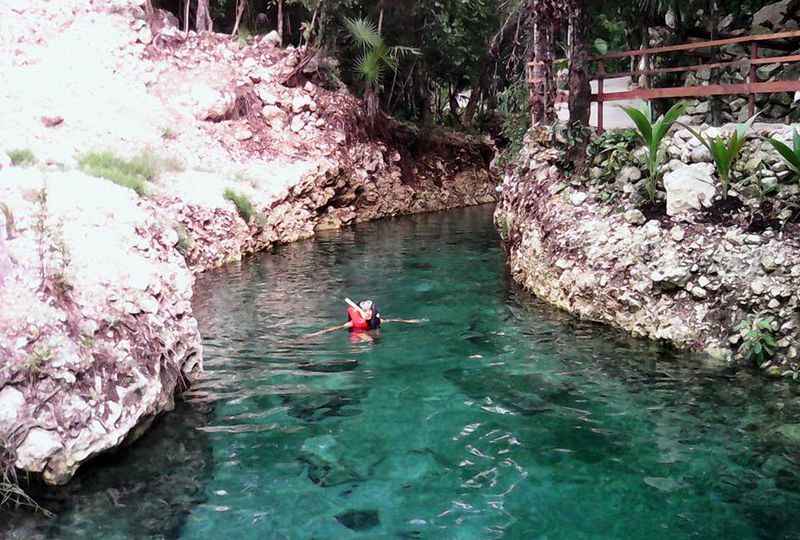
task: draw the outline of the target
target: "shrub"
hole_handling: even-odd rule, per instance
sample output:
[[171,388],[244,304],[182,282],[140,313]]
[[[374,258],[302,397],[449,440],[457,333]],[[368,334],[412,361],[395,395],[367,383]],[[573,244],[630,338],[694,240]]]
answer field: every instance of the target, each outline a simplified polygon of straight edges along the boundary
[[119,185],[133,189],[138,195],[144,195],[148,193],[147,183],[155,178],[157,174],[157,161],[149,154],[143,153],[130,160],[119,158],[109,151],[99,153],[95,152],[86,154],[79,159],[79,166],[81,170],[92,176],[105,178]]
[[682,102],[676,103],[663,115],[653,122],[651,104],[642,102],[638,107],[628,106],[621,106],[621,109],[627,113],[637,127],[638,134],[647,149],[646,163],[649,173],[646,188],[650,201],[654,202],[660,178],[660,166],[663,159],[663,154],[660,150],[661,143],[671,127],[684,112],[686,108],[686,104]]
[[161,131],[161,135],[163,139],[172,140],[177,138],[178,134],[173,128],[169,126],[164,126]]
[[731,182],[732,165],[737,159],[746,140],[747,133],[755,119],[758,115],[756,114],[745,122],[737,125],[731,135],[726,139],[720,135],[713,137],[706,136],[696,131],[688,125],[681,124],[688,130],[708,149],[715,163],[718,175],[722,189],[723,199],[727,199],[728,192]]
[[178,241],[176,245],[177,250],[183,255],[185,255],[191,250],[193,246],[193,242],[188,231],[186,227],[183,223],[177,222],[175,226],[175,230],[178,236]]
[[782,142],[772,138],[766,138],[765,140],[772,145],[794,174],[794,179],[800,179],[800,135],[795,129],[793,132],[793,144],[791,148]]
[[761,317],[755,316],[750,316],[749,318],[740,322],[734,329],[740,332],[745,332],[744,339],[741,350],[746,358],[754,361],[760,364],[774,355],[777,348],[777,344],[772,334],[771,326],[774,319],[772,316]]
[[231,201],[235,206],[240,217],[246,222],[250,222],[256,212],[250,199],[245,195],[239,193],[228,187],[223,193],[223,197],[227,200]]
[[37,161],[33,152],[29,149],[14,149],[7,152],[8,155],[11,161],[14,166],[27,167],[35,165]]
[[587,149],[587,153],[592,159],[595,165],[603,165],[602,181],[613,181],[622,168],[629,166],[640,166],[632,152],[639,140],[639,136],[634,129],[626,130],[610,130],[605,132],[590,143]]

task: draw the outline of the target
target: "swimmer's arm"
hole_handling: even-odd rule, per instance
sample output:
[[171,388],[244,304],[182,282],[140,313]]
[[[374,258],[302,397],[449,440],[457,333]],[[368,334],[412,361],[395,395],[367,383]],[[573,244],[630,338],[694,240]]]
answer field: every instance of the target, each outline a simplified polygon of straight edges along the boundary
[[353,322],[349,321],[343,325],[339,325],[322,330],[311,334],[308,334],[304,337],[309,338],[315,337],[341,329],[350,328]]
[[426,319],[381,319],[381,324],[391,322],[396,322],[412,324],[418,324],[423,323],[429,321]]

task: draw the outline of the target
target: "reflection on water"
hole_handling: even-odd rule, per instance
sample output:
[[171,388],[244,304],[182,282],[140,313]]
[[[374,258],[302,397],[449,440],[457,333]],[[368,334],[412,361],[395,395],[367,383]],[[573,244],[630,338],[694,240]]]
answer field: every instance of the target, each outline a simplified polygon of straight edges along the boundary
[[[209,418],[198,418],[186,408],[166,419],[188,418],[175,430],[157,431],[107,465],[86,473],[93,483],[75,485],[58,518],[47,526],[32,518],[23,525],[43,537],[300,539],[395,538],[489,539],[494,538],[800,538],[800,522],[795,511],[800,500],[800,400],[790,387],[631,339],[606,328],[578,321],[538,303],[509,282],[487,208],[385,221],[295,244],[200,277],[196,289],[196,310],[205,339],[207,376],[189,392],[193,403],[214,409]],[[345,330],[306,340],[303,335],[344,321],[343,297],[375,299],[385,317],[431,319],[424,325],[389,324],[370,340],[353,340]],[[115,493],[128,494],[121,512]],[[142,462],[157,464],[154,473],[142,468]]]

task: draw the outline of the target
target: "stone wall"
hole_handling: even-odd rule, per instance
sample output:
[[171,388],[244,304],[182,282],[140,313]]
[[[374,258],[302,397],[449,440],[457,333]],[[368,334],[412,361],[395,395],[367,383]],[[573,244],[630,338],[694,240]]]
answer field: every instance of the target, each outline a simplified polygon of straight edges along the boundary
[[[730,212],[721,220],[704,203],[716,205],[714,169],[702,151],[678,131],[667,146],[672,157],[665,180],[667,190],[656,205],[637,208],[633,197],[625,197],[641,188],[642,171],[631,166],[610,175],[612,184],[597,183],[588,178],[564,178],[559,153],[543,140],[529,140],[514,169],[506,172],[495,219],[508,248],[512,276],[537,296],[582,318],[613,324],[638,336],[666,342],[679,348],[704,352],[729,361],[744,361],[747,348],[743,346],[746,330],[736,328],[740,322],[772,317],[768,332],[777,341],[777,353],[760,365],[772,375],[796,376],[800,368],[800,311],[800,248],[797,223],[775,221],[767,227],[749,227],[745,214],[752,197],[743,195],[742,215]],[[743,168],[764,181],[786,176],[786,169],[770,156],[762,156],[758,141],[750,144]],[[778,197],[787,197],[775,210],[796,203],[797,183],[782,186]],[[601,156],[593,174],[602,177],[604,163]]]
[[[691,19],[693,31],[684,34],[705,34],[716,39],[757,34],[776,33],[797,30],[800,22],[800,4],[793,0],[782,0],[764,5],[750,13],[743,10],[721,16],[716,20],[708,16],[705,9],[699,9]],[[698,125],[705,123],[718,125],[730,122],[744,122],[748,117],[748,105],[747,96],[723,96],[710,99],[688,100],[689,108],[686,122]],[[684,73],[675,82],[675,75],[662,76],[670,81],[669,86],[707,86],[711,84],[731,84],[746,83],[749,76],[749,65],[745,65]],[[761,118],[784,122],[800,120],[800,107],[796,106],[792,92],[756,95],[756,110],[761,112]],[[757,66],[756,76],[757,82],[800,80],[800,64],[787,64],[776,63]],[[651,47],[674,44],[676,35],[680,30],[674,13],[670,10],[665,17],[666,26],[649,28]],[[716,55],[710,59],[703,59],[705,63],[732,61],[750,58],[750,45],[730,44],[708,51]],[[800,45],[795,41],[785,41],[786,48],[771,50],[769,42],[761,43],[758,57],[781,56],[796,54],[800,51]],[[676,59],[669,55],[655,56],[656,67],[674,67]],[[687,58],[688,64],[697,63],[697,59]],[[664,86],[657,78],[653,86]]]
[[[13,463],[22,472],[39,474],[50,484],[66,483],[85,460],[138,437],[158,415],[173,408],[175,396],[203,370],[201,340],[191,306],[193,274],[238,259],[254,251],[312,236],[317,231],[388,216],[452,208],[494,201],[496,181],[487,166],[493,149],[480,140],[444,132],[418,136],[388,118],[381,118],[378,137],[366,136],[362,103],[345,90],[327,89],[321,80],[295,81],[305,51],[279,48],[270,37],[256,38],[244,47],[227,36],[178,32],[169,25],[154,36],[141,22],[143,12],[137,0],[88,3],[78,0],[0,7],[0,64],[16,74],[0,84],[0,101],[9,104],[0,138],[0,202],[8,206],[10,221],[0,212],[0,467]],[[116,158],[143,157],[158,165],[142,196],[107,179],[89,176],[80,170],[81,157],[91,151],[108,151]],[[38,162],[28,167],[11,163],[7,150],[30,149]],[[253,216],[246,221],[225,192],[232,192],[253,205]]]

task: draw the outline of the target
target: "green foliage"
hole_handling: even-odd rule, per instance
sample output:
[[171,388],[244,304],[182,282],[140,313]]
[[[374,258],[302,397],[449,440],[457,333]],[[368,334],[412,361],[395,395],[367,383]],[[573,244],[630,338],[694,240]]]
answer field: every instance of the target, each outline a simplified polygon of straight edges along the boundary
[[529,94],[527,83],[523,78],[498,94],[498,105],[495,112],[501,117],[501,134],[508,142],[499,157],[498,163],[501,167],[514,160],[523,146],[524,137],[530,127],[531,118],[528,98]]
[[35,156],[30,149],[13,149],[6,152],[14,166],[25,167],[29,167],[35,165],[37,161]]
[[731,134],[727,139],[720,135],[709,137],[698,132],[689,126],[681,124],[687,129],[708,149],[715,163],[722,190],[723,198],[726,200],[731,182],[732,167],[739,155],[747,137],[747,133],[758,114],[755,114],[745,122],[737,125]]
[[746,359],[752,360],[760,364],[773,356],[777,349],[777,344],[772,334],[771,326],[774,320],[772,316],[761,317],[752,315],[748,319],[741,321],[735,328],[736,331],[745,332],[741,350]]
[[226,188],[222,196],[227,200],[231,201],[235,206],[240,217],[245,221],[249,223],[255,214],[255,209],[250,199],[245,195],[237,192],[230,188]]
[[[13,453],[12,449],[16,445],[10,441],[0,438],[0,511],[17,509],[25,507],[36,512],[40,512],[46,517],[53,517],[52,513],[38,505],[22,488],[19,484],[14,465],[16,458]],[[17,433],[22,433],[27,434],[27,431],[17,430]]]
[[772,145],[794,174],[793,175],[795,179],[800,179],[800,134],[795,129],[793,132],[793,146],[791,148],[782,142],[772,138],[766,138],[765,140]]
[[409,54],[419,54],[418,50],[412,47],[396,46],[388,47],[378,31],[377,25],[368,19],[362,18],[345,18],[345,24],[352,42],[362,50],[355,64],[355,70],[357,77],[362,78],[367,86],[375,88],[380,84],[387,69],[395,73],[399,70],[399,57]]
[[151,154],[143,153],[130,160],[126,160],[116,156],[111,152],[107,151],[98,153],[94,152],[83,155],[79,160],[79,166],[82,171],[92,176],[105,178],[119,185],[132,189],[141,196],[148,194],[148,182],[153,180],[158,175],[158,162]]
[[177,222],[174,227],[176,232],[178,236],[178,241],[176,245],[177,250],[184,256],[189,253],[193,246],[193,242],[187,229],[185,225],[181,222]]
[[610,130],[605,132],[590,143],[587,148],[587,153],[596,166],[602,165],[603,175],[598,179],[604,182],[613,182],[621,169],[627,166],[639,166],[633,152],[639,141],[639,137],[636,131],[632,129],[626,130]]
[[162,138],[169,140],[173,140],[176,139],[178,135],[176,131],[170,126],[166,126],[162,128],[161,133]]
[[41,367],[52,359],[52,352],[49,348],[41,346],[37,346],[27,359],[26,368],[29,374],[33,375],[37,373]]
[[237,37],[237,41],[240,47],[245,47],[248,45],[251,34],[250,30],[245,23],[241,23],[238,29]]
[[560,150],[559,158],[556,163],[560,170],[568,177],[572,175],[575,171],[575,163],[569,158],[574,147],[582,145],[589,140],[592,132],[592,127],[581,125],[562,125],[558,124],[552,127],[552,146]]
[[647,193],[651,202],[655,201],[655,196],[660,182],[660,166],[663,160],[663,154],[660,148],[661,142],[673,125],[686,109],[686,104],[682,102],[674,104],[668,111],[653,122],[651,104],[648,102],[639,104],[639,106],[620,106],[628,115],[637,127],[639,137],[644,144],[647,151],[646,162],[649,174],[646,186]]

